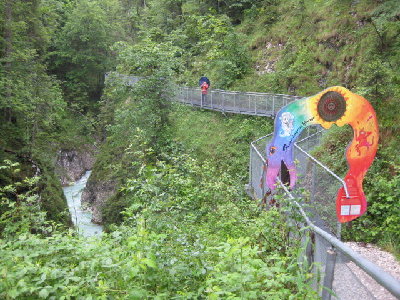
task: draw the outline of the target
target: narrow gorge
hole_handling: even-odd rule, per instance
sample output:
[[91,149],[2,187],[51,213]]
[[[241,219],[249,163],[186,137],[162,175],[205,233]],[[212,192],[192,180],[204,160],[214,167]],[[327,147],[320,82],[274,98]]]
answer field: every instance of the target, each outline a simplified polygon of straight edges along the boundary
[[[63,192],[67,200],[68,206],[72,221],[78,233],[88,237],[100,234],[103,230],[98,217],[97,219],[98,210],[94,202],[88,201],[83,201],[83,195],[86,190],[88,180],[90,177],[95,160],[95,148],[92,146],[87,146],[82,150],[68,150],[64,149],[59,151],[56,166],[56,171],[61,183],[63,187]],[[96,188],[90,190],[95,195]]]

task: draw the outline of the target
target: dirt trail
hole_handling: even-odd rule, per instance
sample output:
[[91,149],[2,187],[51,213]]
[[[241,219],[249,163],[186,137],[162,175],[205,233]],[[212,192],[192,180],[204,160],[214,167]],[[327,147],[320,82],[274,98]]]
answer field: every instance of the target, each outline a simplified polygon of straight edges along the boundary
[[[346,242],[347,245],[353,250],[378,266],[398,280],[400,280],[400,262],[392,254],[385,251],[374,245],[370,244],[359,243],[353,242]],[[392,295],[385,289],[381,286],[373,279],[368,275],[360,269],[353,263],[347,263],[348,266],[358,278],[361,282],[376,299],[383,300],[396,300],[396,298]]]

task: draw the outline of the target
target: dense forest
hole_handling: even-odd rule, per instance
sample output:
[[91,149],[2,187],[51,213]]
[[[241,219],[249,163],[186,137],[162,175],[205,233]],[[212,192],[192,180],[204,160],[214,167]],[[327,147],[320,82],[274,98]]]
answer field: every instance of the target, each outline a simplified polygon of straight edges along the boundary
[[[215,0],[0,0],[0,299],[215,299],[318,299],[317,295],[307,283],[312,273],[297,260],[302,251],[296,241],[288,237],[289,227],[279,209],[264,211],[245,194],[243,187],[247,180],[249,142],[273,131],[272,120],[258,117],[223,114],[195,109],[171,102],[177,85],[196,86],[199,76],[208,75],[214,88],[240,91],[269,92],[308,96],[334,85],[344,86],[369,100],[377,112],[380,134],[380,143],[376,159],[366,177],[364,186],[369,207],[365,215],[345,226],[343,234],[344,239],[375,243],[398,256],[400,251],[400,116],[400,6],[398,0]],[[104,224],[106,231],[100,238],[86,239],[74,231],[59,177],[57,163],[61,151],[88,151],[94,147],[95,162],[88,184],[88,203],[93,205],[90,193],[100,188],[108,191],[97,209],[97,221]],[[323,145],[313,154],[342,176],[346,170],[343,151],[352,133],[347,127],[331,129]],[[129,87],[115,77],[114,73],[135,75],[145,78]]]

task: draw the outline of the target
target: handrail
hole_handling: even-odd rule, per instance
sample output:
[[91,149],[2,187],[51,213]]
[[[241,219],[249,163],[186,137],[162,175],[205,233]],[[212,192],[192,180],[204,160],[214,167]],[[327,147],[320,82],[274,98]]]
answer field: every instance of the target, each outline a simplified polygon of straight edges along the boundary
[[290,192],[284,184],[278,179],[279,182],[284,191],[297,207],[299,211],[309,227],[316,233],[349,257],[351,258],[353,262],[363,270],[395,296],[400,298],[400,282],[392,276],[373,263],[363,257],[339,240],[325,231],[313,224],[304,211],[299,203],[295,199],[295,198]]
[[264,136],[263,136],[257,139],[252,142],[251,141],[251,145],[254,145],[254,143],[258,142],[258,141],[270,136],[274,134],[272,133],[269,134]]

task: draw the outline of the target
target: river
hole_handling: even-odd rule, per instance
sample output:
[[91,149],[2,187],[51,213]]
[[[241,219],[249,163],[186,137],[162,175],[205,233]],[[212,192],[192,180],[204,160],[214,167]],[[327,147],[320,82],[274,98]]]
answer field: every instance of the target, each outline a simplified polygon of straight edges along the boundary
[[83,190],[92,171],[87,171],[80,179],[73,184],[67,187],[63,187],[63,191],[67,201],[72,220],[78,232],[84,236],[87,237],[93,236],[101,234],[102,230],[102,226],[91,222],[92,217],[92,213],[88,209],[84,209],[81,204],[81,198]]

